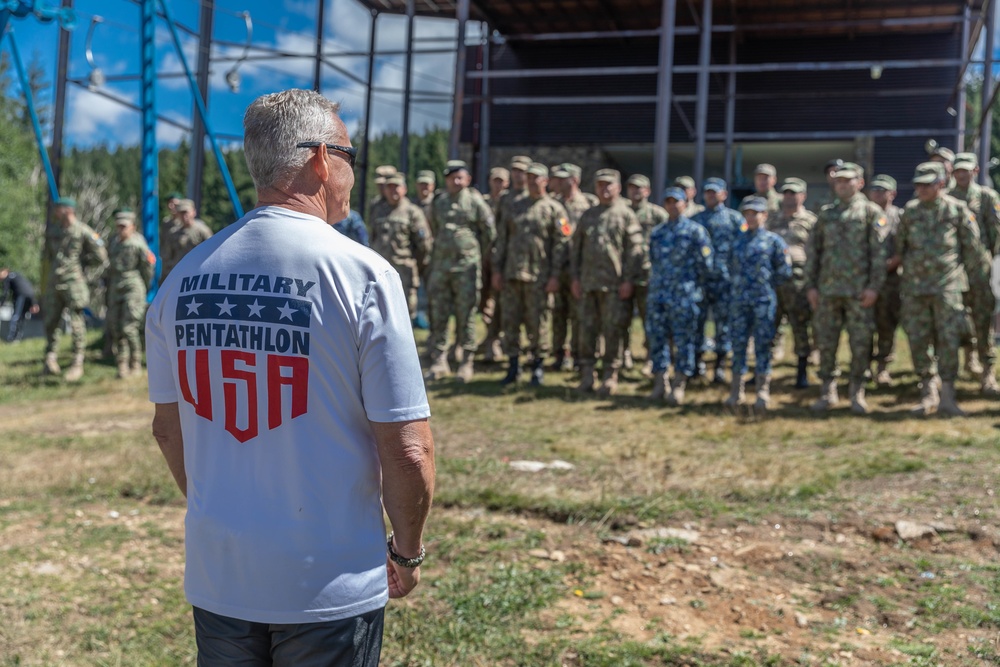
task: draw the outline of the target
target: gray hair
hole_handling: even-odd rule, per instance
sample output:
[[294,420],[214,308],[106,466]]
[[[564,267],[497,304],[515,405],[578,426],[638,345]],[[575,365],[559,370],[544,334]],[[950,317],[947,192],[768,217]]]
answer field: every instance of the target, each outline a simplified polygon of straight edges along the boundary
[[339,111],[339,105],[311,90],[292,89],[258,97],[248,108],[244,117],[244,150],[248,169],[257,190],[288,185],[314,154],[312,150],[297,148],[297,144],[305,141],[338,142],[338,127],[334,120]]

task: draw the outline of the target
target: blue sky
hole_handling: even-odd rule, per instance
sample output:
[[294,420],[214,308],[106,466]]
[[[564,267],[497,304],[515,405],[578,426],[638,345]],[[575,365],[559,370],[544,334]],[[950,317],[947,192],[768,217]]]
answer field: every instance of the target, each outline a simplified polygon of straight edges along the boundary
[[[243,44],[247,37],[242,11],[249,11],[253,22],[253,45],[306,55],[314,52],[318,0],[216,0],[214,38]],[[128,0],[76,0],[79,24],[71,37],[70,78],[86,79],[91,70],[85,56],[87,30],[95,14],[105,19],[95,30],[92,49],[97,66],[108,76],[139,74],[139,7]],[[257,96],[283,88],[312,86],[313,64],[312,58],[283,58],[264,62],[246,61],[238,67],[242,81],[239,93],[232,93],[224,78],[232,62],[213,62],[209,98],[209,118],[215,133],[240,136],[243,110]],[[140,142],[139,113],[71,84],[68,88],[66,116],[66,146],[85,146],[101,143],[129,145]],[[326,0],[325,51],[330,52],[368,51],[370,13],[355,0]],[[59,28],[30,18],[11,20],[24,59],[38,58],[54,82]],[[427,54],[415,56],[413,85],[415,93],[451,93],[454,73],[454,54]],[[342,104],[342,114],[352,131],[364,120],[364,86],[324,66],[323,93]],[[186,79],[164,77],[158,81],[157,102],[160,113],[187,126],[191,122],[192,100]],[[375,132],[398,130],[402,122],[402,94],[376,93],[371,125]],[[415,103],[410,117],[413,131],[432,126],[449,126],[450,100],[442,99],[442,103]],[[379,19],[377,49],[398,51],[405,47],[406,17],[383,15]],[[403,56],[383,56],[376,61],[375,86],[402,89],[404,82]],[[156,39],[159,73],[182,71],[168,28],[159,20]],[[416,38],[456,38],[456,24],[453,20],[417,18],[415,32]],[[199,0],[167,0],[175,21],[197,30],[200,7]],[[136,104],[139,100],[138,81],[107,83],[102,90]],[[338,57],[333,62],[363,81],[368,73],[366,57]],[[157,135],[163,144],[176,144],[187,132],[160,122]],[[180,33],[189,66],[195,68],[196,38]],[[240,56],[244,48],[215,45],[212,58]],[[423,48],[453,47],[453,43],[424,42]],[[476,37],[478,24],[469,23],[470,40]]]

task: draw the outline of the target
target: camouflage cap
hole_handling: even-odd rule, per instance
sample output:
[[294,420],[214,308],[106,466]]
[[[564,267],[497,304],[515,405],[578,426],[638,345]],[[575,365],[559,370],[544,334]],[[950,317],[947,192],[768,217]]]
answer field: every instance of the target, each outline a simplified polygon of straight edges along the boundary
[[193,212],[195,209],[194,202],[189,199],[182,199],[178,201],[175,208],[177,212],[182,212],[189,211]]
[[921,164],[916,168],[912,183],[917,184],[931,184],[939,182],[943,182],[946,178],[946,173],[943,165],[939,162],[934,162],[928,161]]
[[703,185],[703,191],[712,191],[716,192],[721,191],[728,191],[727,183],[722,178],[712,178],[706,179]]
[[562,171],[567,172],[567,176],[561,176],[565,178],[571,177],[579,180],[582,176],[582,168],[572,163],[562,163],[560,166]]
[[394,175],[389,177],[385,181],[385,185],[406,186],[406,179],[405,174],[398,173]]
[[895,191],[897,188],[897,180],[890,176],[885,174],[877,174],[874,178],[871,184],[871,189],[878,189],[890,191]]
[[549,174],[549,170],[547,166],[541,163],[534,162],[526,169],[527,173],[533,175],[548,178]]
[[522,171],[526,171],[533,161],[530,156],[517,155],[512,157],[510,165],[511,170],[518,169]]
[[453,173],[463,170],[467,172],[469,171],[468,166],[463,160],[452,160],[447,162],[446,166],[444,170],[444,175],[447,176]]
[[386,181],[386,177],[382,176],[376,176],[374,180],[374,184],[381,186],[381,185],[385,185]]
[[382,165],[376,167],[375,172],[376,176],[387,178],[396,174],[397,172],[397,167],[390,165]]
[[807,183],[802,179],[796,178],[786,178],[779,188],[780,192],[785,192],[790,191],[796,193],[803,193],[807,192]]
[[607,168],[598,170],[595,175],[595,182],[608,182],[621,183],[621,176],[619,171],[613,169]]
[[77,204],[75,199],[71,197],[60,197],[54,202],[54,206],[61,206],[75,209]]
[[135,223],[136,218],[134,213],[130,211],[119,211],[114,217],[116,226],[123,226]]
[[669,199],[673,199],[677,201],[687,201],[687,196],[685,191],[682,187],[670,187],[665,190],[663,196],[663,202]]
[[489,180],[499,178],[505,181],[508,181],[510,177],[510,173],[506,168],[500,167],[496,167],[490,170]]
[[680,176],[675,178],[673,182],[674,186],[685,188],[696,188],[696,184],[693,178],[689,176]]
[[928,150],[929,157],[938,157],[946,162],[953,163],[956,157],[954,151],[943,146],[935,145]]
[[863,171],[859,165],[849,162],[844,162],[837,170],[834,174],[834,178],[846,178],[850,179],[862,177]]
[[768,207],[767,200],[758,196],[752,195],[743,199],[739,207],[740,211],[750,210],[760,212],[766,212]]
[[571,173],[565,169],[563,165],[555,165],[551,170],[551,176],[555,178],[563,178],[563,179],[571,177]]
[[754,175],[761,174],[765,174],[771,177],[776,177],[777,173],[776,168],[772,165],[767,163],[763,163],[757,165],[754,171]]
[[430,170],[422,170],[417,173],[416,183],[423,183],[432,184],[432,185],[436,183],[436,177],[434,172]]
[[636,186],[640,188],[650,188],[651,186],[649,178],[644,175],[640,174],[634,174],[627,179],[627,184]]
[[978,158],[975,153],[963,152],[955,155],[954,170],[965,170],[972,171],[978,168]]

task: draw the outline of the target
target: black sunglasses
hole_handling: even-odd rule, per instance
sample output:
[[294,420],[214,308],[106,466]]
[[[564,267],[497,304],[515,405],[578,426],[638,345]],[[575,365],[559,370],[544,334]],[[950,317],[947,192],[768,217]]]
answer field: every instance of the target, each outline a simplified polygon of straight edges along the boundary
[[324,145],[330,150],[340,152],[347,155],[349,164],[352,169],[355,167],[355,163],[358,150],[356,147],[348,147],[316,141],[299,142],[296,146],[298,148],[315,148]]

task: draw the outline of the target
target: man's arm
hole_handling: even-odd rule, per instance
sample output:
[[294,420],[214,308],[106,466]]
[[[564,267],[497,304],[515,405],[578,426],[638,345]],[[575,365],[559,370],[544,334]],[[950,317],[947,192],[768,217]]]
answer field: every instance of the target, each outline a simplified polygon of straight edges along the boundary
[[[405,558],[415,558],[420,554],[424,525],[432,503],[435,478],[434,447],[433,438],[427,419],[394,423],[370,422],[375,438],[381,465],[383,485],[383,505],[390,521],[394,535],[393,551]],[[415,587],[419,580],[419,568],[404,568],[388,560],[390,597],[403,597]]]
[[167,463],[169,469],[182,493],[186,498],[187,492],[186,486],[187,482],[184,461],[183,441],[178,402],[165,404],[157,403],[152,424],[152,432]]

